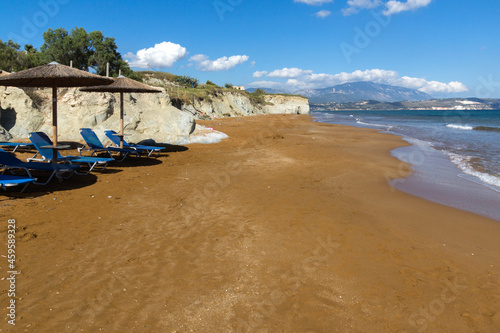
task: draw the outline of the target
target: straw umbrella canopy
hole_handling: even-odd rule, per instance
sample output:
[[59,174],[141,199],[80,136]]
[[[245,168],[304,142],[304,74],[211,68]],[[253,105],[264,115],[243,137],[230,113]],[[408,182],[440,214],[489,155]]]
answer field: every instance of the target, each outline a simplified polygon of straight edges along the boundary
[[124,110],[123,93],[159,93],[163,91],[157,89],[145,84],[136,81],[120,75],[119,77],[115,78],[113,83],[109,85],[104,86],[100,86],[88,87],[80,88],[81,91],[92,92],[113,92],[111,93],[120,92],[120,145],[123,149],[124,123]]
[[[52,87],[52,113],[53,135],[53,142],[54,148],[57,148],[57,87],[72,87],[91,86],[111,84],[113,80],[109,78],[93,74],[74,68],[59,64],[55,61],[48,64],[32,68],[0,77],[0,86],[30,87]],[[54,149],[53,159],[56,163],[57,150]]]

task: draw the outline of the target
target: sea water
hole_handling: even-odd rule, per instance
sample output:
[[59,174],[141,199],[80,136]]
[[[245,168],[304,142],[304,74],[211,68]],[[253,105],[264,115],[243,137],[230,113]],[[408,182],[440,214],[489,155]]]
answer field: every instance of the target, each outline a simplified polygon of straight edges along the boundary
[[413,145],[393,150],[393,155],[406,162],[410,163],[414,172],[407,180],[392,182],[396,188],[437,202],[477,213],[500,220],[500,110],[401,110],[397,111],[334,111],[312,112],[315,121],[378,129],[383,132],[400,136]]

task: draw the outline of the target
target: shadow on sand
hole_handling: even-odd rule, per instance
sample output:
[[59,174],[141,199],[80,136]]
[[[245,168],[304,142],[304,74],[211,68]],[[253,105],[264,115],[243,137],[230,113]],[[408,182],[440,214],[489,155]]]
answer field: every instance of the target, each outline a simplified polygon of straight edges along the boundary
[[[116,169],[132,167],[151,166],[158,165],[163,163],[160,159],[152,157],[151,158],[139,157],[129,157],[122,161],[115,161],[110,163],[109,167]],[[160,156],[162,157],[166,157],[169,155],[164,154]],[[108,170],[107,168],[106,171]]]
[[189,148],[185,146],[176,145],[166,144],[155,144],[156,146],[163,147],[166,149],[162,151],[162,153],[177,152],[183,152],[188,150]]
[[[47,185],[40,185],[30,184],[24,192],[20,192],[20,189],[15,187],[0,191],[0,196],[4,196],[12,198],[32,198],[39,197],[56,192],[69,191],[90,186],[96,183],[98,176],[94,174],[90,174],[88,175],[74,175],[70,178],[66,179],[61,182],[54,177]],[[43,181],[47,175],[40,175],[39,179]],[[38,174],[33,176],[38,178]]]
[[[66,179],[61,182],[54,177],[47,185],[37,185],[31,184],[24,192],[20,192],[20,189],[15,187],[4,190],[0,190],[0,196],[11,198],[32,198],[42,196],[56,192],[69,191],[90,186],[96,183],[99,174],[117,174],[123,171],[120,168],[152,166],[164,163],[160,159],[153,157],[148,158],[142,157],[136,157],[132,156],[127,158],[123,161],[115,161],[110,163],[105,170],[98,168],[94,170],[88,175],[74,175],[70,178]],[[155,144],[165,148],[161,153],[159,157],[164,158],[170,156],[166,153],[177,152],[183,152],[188,150],[188,147],[168,144]],[[82,147],[81,143],[70,141],[60,141],[59,144],[68,145],[76,151],[78,147]],[[44,173],[37,173],[35,171],[32,175],[42,182],[49,176]],[[108,157],[110,155],[103,153],[95,155],[99,157]],[[22,175],[17,173],[14,175]],[[28,152],[21,152],[22,154]]]

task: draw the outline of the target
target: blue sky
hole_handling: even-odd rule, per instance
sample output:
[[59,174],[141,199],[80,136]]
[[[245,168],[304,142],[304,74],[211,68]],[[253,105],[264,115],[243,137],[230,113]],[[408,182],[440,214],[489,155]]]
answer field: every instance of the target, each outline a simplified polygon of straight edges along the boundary
[[250,87],[273,87],[295,91],[303,89],[322,88],[342,83],[366,80],[418,89],[437,97],[465,96],[500,98],[500,19],[500,2],[496,0],[468,1],[434,0],[284,0],[264,1],[238,0],[203,0],[95,1],[58,0],[20,1],[3,2],[0,26],[0,40],[12,39],[21,44],[29,43],[38,48],[43,44],[42,34],[48,29],[83,27],[89,32],[99,29],[106,36],[115,38],[121,54],[137,70],[151,69],[196,77],[201,83],[210,80],[220,85],[228,83]]

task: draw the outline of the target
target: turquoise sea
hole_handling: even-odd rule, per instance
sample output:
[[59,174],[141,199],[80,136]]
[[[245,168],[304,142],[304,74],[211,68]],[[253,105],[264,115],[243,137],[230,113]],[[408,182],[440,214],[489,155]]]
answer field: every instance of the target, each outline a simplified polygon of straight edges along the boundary
[[491,217],[500,220],[500,110],[403,110],[399,111],[334,111],[312,112],[315,121],[377,129],[384,132],[401,136],[413,146],[393,150],[393,155],[410,164],[415,172],[407,181],[395,182],[397,188],[431,200]]

